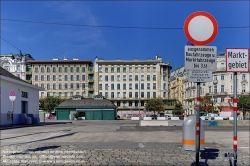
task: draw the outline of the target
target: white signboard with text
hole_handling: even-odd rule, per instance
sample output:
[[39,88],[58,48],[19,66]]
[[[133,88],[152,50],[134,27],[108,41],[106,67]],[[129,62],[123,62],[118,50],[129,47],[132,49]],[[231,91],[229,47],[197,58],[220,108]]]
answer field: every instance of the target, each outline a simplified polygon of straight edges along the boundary
[[217,51],[217,47],[215,46],[185,46],[185,61],[184,59],[185,64],[184,68],[187,70],[196,70],[211,71],[215,71],[216,69]]
[[226,71],[229,72],[248,72],[249,70],[249,60],[250,62],[249,55],[249,49],[239,48],[229,48],[227,49],[226,50]]
[[189,70],[188,73],[188,81],[191,82],[212,82],[212,71],[207,71],[193,70]]

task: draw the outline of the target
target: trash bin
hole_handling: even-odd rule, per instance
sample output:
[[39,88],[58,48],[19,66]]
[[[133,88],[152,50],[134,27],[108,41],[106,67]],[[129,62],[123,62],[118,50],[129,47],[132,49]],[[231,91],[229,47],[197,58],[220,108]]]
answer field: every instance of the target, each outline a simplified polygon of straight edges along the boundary
[[[196,149],[196,116],[190,116],[183,122],[182,133],[182,146],[183,150],[190,150],[195,151]],[[204,150],[205,145],[204,130],[204,122],[201,118],[200,121],[200,150]]]

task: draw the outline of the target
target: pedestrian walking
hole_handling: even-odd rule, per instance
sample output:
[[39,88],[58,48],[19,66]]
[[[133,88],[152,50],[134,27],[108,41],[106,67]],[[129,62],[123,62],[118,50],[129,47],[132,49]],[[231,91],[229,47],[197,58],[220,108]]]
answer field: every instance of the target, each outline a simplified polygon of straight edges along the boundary
[[50,113],[49,118],[51,121],[52,117],[52,114]]

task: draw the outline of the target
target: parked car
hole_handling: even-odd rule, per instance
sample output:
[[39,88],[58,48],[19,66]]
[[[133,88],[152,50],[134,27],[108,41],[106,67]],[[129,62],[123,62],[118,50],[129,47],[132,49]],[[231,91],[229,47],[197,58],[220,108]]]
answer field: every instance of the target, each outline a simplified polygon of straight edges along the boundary
[[244,120],[250,120],[250,115],[246,115],[245,117],[244,115]]
[[184,120],[184,115],[179,115],[179,119],[182,120]]
[[171,120],[171,116],[167,115],[165,115],[166,120]]
[[152,120],[155,119],[157,119],[157,115],[150,115],[151,118],[152,116]]

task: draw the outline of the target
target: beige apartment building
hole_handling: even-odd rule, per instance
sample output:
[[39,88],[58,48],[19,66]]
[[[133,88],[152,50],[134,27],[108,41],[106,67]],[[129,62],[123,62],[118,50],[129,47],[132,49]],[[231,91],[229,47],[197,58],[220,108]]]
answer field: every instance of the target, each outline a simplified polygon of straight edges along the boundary
[[[226,72],[226,57],[224,52],[218,52],[217,55],[217,66],[216,70],[212,72],[212,82],[209,82],[201,83],[200,92],[200,96],[202,97],[207,96],[211,97],[211,99],[213,102],[213,112],[217,113],[221,111],[229,111],[229,112],[233,111],[233,110],[228,101],[232,101],[233,97],[233,72]],[[187,72],[184,72],[184,82],[183,87],[184,89],[183,100],[185,112],[190,115],[196,113],[196,107],[197,87],[197,83],[192,82],[188,82],[188,79]],[[250,96],[250,73],[248,72],[238,72],[237,75],[237,96],[244,95]]]
[[100,94],[111,100],[116,105],[118,110],[118,114],[126,113],[129,109],[131,112],[138,113],[138,111],[142,111],[145,109],[145,105],[149,99],[158,97],[162,97],[165,104],[170,106],[173,105],[173,101],[169,99],[169,80],[170,72],[171,68],[170,63],[163,63],[160,56],[156,55],[156,59],[154,60],[150,59],[144,60],[135,59],[133,60],[123,60],[119,59],[115,60],[106,60],[100,59],[96,57],[94,66],[95,70],[94,78],[95,84],[95,95]]
[[184,67],[182,67],[177,69],[172,72],[171,71],[169,82],[170,80],[170,97],[171,99],[175,99],[183,104],[184,104],[183,101],[183,96],[184,92],[183,87],[184,79],[183,81],[184,71],[185,73]]
[[94,93],[94,76],[93,65],[92,61],[88,60],[81,60],[77,59],[69,60],[65,58],[62,60],[57,59],[49,60],[29,60],[32,70],[32,84],[40,87],[45,88],[45,91],[39,91],[39,98],[43,97],[52,96],[56,97],[57,96],[65,98],[71,97],[75,95],[80,95],[84,97],[93,97]]

